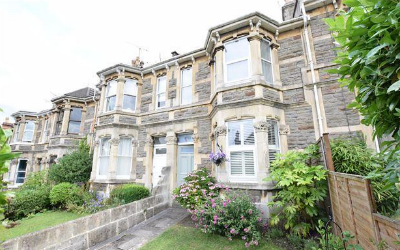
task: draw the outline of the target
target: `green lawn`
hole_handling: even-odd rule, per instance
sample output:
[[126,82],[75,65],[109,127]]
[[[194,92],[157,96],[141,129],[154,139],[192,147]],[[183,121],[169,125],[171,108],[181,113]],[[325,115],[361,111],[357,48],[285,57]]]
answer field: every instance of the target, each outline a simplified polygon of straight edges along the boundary
[[[141,250],[202,250],[207,249],[230,250],[243,250],[247,249],[244,245],[244,241],[237,239],[232,241],[228,241],[226,237],[215,235],[210,235],[202,233],[199,229],[194,228],[190,227],[186,227],[179,225],[177,225],[170,228],[163,233],[158,237],[152,241],[146,244]],[[280,248],[275,245],[264,240],[262,240],[258,247],[251,247],[248,249],[267,250],[283,250]]]
[[26,234],[33,232],[53,226],[59,224],[85,216],[87,214],[79,214],[63,211],[48,211],[48,212],[36,214],[33,218],[27,218],[20,221],[22,223],[11,229],[4,228],[0,223],[0,242],[20,236]]

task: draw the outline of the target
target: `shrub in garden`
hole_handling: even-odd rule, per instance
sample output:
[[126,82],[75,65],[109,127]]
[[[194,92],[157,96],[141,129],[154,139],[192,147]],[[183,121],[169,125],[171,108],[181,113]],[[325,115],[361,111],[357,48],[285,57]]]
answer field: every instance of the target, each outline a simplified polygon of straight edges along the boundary
[[5,216],[7,219],[14,220],[20,219],[29,215],[30,214],[36,213],[46,209],[50,208],[50,201],[49,197],[51,188],[45,185],[44,186],[38,187],[34,189],[22,189],[16,192],[14,197],[6,207]]
[[56,184],[65,182],[74,183],[84,183],[89,180],[92,167],[92,155],[89,147],[83,139],[79,145],[78,149],[69,154],[66,155],[61,158],[58,163],[53,166],[49,171],[49,179],[55,182]]
[[42,170],[42,171],[30,173],[26,178],[23,184],[20,188],[21,189],[35,189],[45,185],[48,186],[50,185],[48,178],[48,171],[46,170]]
[[204,203],[202,208],[198,208],[192,211],[192,218],[196,223],[196,227],[200,228],[205,233],[213,233],[225,236],[230,240],[234,238],[239,238],[245,241],[246,248],[252,245],[257,245],[261,237],[261,217],[259,211],[251,200],[249,196],[241,192],[227,192],[224,197],[210,198]]
[[[372,190],[376,203],[378,211],[384,214],[391,215],[395,213],[399,206],[400,192],[396,188],[391,181],[384,177],[385,161],[380,155],[376,154],[370,149],[368,148],[364,141],[358,140],[354,140],[334,139],[331,143],[332,156],[335,168],[335,171],[344,173],[353,174],[364,176],[368,176],[367,178],[371,179]],[[398,168],[400,164],[396,164]]]
[[270,221],[271,225],[277,225],[280,221],[284,221],[284,227],[294,234],[307,236],[310,230],[313,226],[320,213],[319,203],[323,201],[327,194],[326,175],[326,171],[323,166],[313,166],[312,163],[319,159],[318,150],[315,145],[311,145],[301,152],[293,151],[289,151],[284,155],[279,155],[277,159],[272,164],[270,168],[270,176],[266,179],[276,181],[276,187],[280,189],[273,198],[272,202],[267,204],[271,207],[275,207],[281,210],[276,213],[272,213]]
[[83,201],[83,193],[82,189],[75,184],[67,183],[60,183],[52,188],[50,194],[50,201],[52,205],[62,208],[66,208],[69,203],[78,205],[82,205]]
[[177,188],[173,191],[173,198],[183,207],[189,209],[195,209],[199,207],[206,202],[208,198],[213,198],[218,196],[221,185],[217,184],[215,178],[211,176],[211,175],[206,168],[202,168],[192,172],[188,176],[184,178],[184,183]]
[[150,196],[150,191],[146,187],[134,184],[125,184],[123,185],[115,188],[111,191],[110,198],[115,202],[125,204],[145,198]]

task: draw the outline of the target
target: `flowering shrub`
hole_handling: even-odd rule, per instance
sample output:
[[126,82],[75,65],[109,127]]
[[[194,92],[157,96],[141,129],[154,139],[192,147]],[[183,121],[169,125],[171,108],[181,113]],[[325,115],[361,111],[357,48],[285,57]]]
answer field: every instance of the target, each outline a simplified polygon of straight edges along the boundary
[[248,196],[240,192],[227,192],[225,197],[215,198],[209,198],[202,208],[198,208],[192,212],[192,218],[196,223],[196,227],[200,228],[205,233],[214,233],[226,236],[230,241],[233,238],[240,238],[245,241],[245,246],[248,247],[252,245],[257,246],[261,236],[260,232],[262,219],[261,219],[259,210],[255,206],[254,204]]
[[89,200],[84,202],[83,206],[85,210],[86,213],[95,213],[101,210],[104,206],[103,198],[101,196],[97,195],[96,195],[91,199]]
[[191,210],[195,209],[199,207],[206,202],[207,198],[213,198],[218,196],[221,185],[217,184],[215,178],[213,178],[205,168],[203,168],[194,171],[184,178],[185,182],[173,191],[173,198],[183,207]]
[[214,164],[219,165],[223,162],[227,160],[226,155],[226,154],[221,151],[214,153],[210,153],[209,158]]

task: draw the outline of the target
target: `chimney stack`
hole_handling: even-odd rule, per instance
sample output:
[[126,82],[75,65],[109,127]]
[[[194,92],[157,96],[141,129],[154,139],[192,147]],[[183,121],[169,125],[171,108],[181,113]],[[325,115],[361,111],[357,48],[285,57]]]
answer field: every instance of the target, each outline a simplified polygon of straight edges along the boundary
[[180,54],[178,52],[174,51],[172,52],[171,53],[172,57],[178,56]]
[[132,60],[132,66],[135,67],[139,68],[143,68],[144,64],[144,62],[140,60],[140,58],[138,55],[135,60]]

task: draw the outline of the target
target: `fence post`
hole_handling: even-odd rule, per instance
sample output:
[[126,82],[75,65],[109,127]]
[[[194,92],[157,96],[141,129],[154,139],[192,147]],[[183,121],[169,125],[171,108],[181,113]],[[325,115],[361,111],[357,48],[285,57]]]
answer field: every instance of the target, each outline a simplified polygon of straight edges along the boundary
[[332,154],[331,149],[329,138],[329,133],[324,133],[323,136],[323,141],[322,139],[323,146],[325,153],[325,157],[327,168],[329,171],[333,171],[334,172],[335,170],[333,162]]

